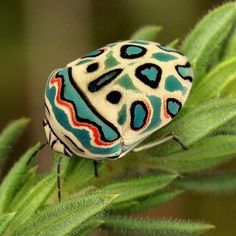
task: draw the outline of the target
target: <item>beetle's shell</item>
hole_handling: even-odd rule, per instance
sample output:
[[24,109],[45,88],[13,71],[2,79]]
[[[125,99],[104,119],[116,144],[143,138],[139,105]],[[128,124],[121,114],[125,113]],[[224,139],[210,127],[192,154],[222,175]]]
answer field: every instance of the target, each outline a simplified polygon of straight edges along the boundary
[[47,138],[52,148],[56,151],[70,155],[74,154],[94,159],[115,158],[122,156],[145,138],[171,121],[180,110],[187,98],[192,84],[193,74],[187,58],[175,50],[153,42],[145,41],[133,41],[129,40],[111,44],[86,54],[82,57],[70,63],[66,67],[53,72],[48,81],[45,94],[46,118],[44,122]]

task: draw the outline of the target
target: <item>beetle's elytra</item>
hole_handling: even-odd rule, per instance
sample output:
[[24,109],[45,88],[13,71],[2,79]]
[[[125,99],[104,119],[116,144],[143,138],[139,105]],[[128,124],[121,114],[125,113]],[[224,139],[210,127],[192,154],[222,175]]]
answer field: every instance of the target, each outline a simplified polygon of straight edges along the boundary
[[53,150],[70,156],[74,154],[88,158],[95,159],[118,158],[123,156],[145,138],[171,121],[177,114],[186,101],[192,85],[193,73],[187,58],[172,48],[166,47],[154,42],[138,40],[129,40],[106,45],[102,48],[90,52],[70,63],[66,67],[54,71],[49,78],[46,86],[45,97],[46,117],[44,125],[48,141]]

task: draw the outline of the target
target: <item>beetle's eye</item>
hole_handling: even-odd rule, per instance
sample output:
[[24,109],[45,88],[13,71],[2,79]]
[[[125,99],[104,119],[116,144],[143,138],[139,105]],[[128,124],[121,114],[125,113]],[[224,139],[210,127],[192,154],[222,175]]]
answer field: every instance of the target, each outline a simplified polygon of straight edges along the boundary
[[86,69],[88,73],[93,72],[98,69],[98,63],[93,63],[89,65],[88,65]]
[[121,94],[119,91],[113,91],[109,93],[106,97],[106,98],[110,103],[115,104],[119,103],[120,100],[122,95]]

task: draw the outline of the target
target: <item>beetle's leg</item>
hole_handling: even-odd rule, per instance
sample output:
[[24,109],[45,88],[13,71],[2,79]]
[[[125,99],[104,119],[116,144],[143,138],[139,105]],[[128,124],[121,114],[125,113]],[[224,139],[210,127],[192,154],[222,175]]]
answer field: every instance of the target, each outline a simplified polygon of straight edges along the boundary
[[94,168],[94,176],[97,177],[98,177],[98,170],[97,165],[98,167],[98,161],[94,160],[93,162]]
[[63,157],[61,156],[60,155],[57,161],[57,183],[58,197],[58,201],[60,204],[61,200],[61,162]]
[[37,150],[31,155],[26,164],[29,165],[33,158],[48,144],[48,142],[47,142],[43,144],[38,148],[40,149]]
[[134,152],[137,152],[151,148],[155,146],[157,146],[166,142],[170,140],[172,140],[178,143],[181,147],[182,148],[185,150],[189,149],[188,148],[181,140],[177,135],[171,134],[169,135],[168,135],[164,137],[159,140],[152,142],[148,143],[144,145],[133,149]]

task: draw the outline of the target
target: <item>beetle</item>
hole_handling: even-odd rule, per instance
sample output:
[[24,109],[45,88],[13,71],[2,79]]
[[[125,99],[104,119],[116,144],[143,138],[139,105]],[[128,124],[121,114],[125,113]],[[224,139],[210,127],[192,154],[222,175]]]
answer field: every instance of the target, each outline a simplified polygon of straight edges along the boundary
[[110,44],[86,54],[70,63],[66,67],[58,69],[52,72],[47,82],[45,92],[45,111],[46,117],[43,123],[48,142],[54,151],[70,156],[74,155],[95,160],[115,159],[123,157],[131,150],[138,151],[151,147],[172,139],[178,142],[184,148],[178,137],[174,135],[170,135],[161,140],[135,148],[141,142],[156,131],[169,123],[179,112],[185,103],[191,89],[193,78],[193,73],[188,59],[176,50],[158,43],[142,40],[127,40]]

